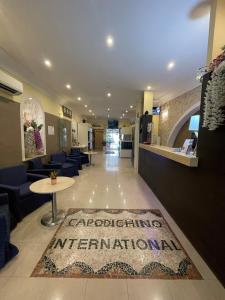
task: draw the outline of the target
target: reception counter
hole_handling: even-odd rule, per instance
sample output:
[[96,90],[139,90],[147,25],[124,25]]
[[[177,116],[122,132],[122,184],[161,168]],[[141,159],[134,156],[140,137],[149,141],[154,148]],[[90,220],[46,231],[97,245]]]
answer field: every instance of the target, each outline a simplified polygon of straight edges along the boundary
[[188,155],[184,153],[179,152],[175,152],[174,149],[169,147],[157,145],[139,144],[139,147],[146,150],[156,154],[160,156],[162,156],[171,160],[187,166],[190,167],[197,167],[198,165],[198,159],[196,156],[192,155]]

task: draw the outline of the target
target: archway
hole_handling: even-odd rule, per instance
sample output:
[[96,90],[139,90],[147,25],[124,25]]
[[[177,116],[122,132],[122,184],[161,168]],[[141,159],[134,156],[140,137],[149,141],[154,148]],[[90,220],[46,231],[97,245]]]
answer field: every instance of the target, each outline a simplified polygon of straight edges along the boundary
[[167,141],[167,146],[169,147],[173,147],[175,140],[179,132],[182,127],[188,120],[192,115],[199,111],[200,107],[200,101],[196,103],[183,114],[179,119],[172,129]]

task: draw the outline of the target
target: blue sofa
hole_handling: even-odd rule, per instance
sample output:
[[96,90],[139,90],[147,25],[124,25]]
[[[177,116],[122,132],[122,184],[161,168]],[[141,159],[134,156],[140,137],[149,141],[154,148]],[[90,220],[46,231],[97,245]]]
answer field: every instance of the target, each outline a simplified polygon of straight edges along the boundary
[[55,153],[51,155],[51,163],[60,163],[61,165],[61,171],[63,176],[73,177],[74,176],[79,176],[79,170],[78,172],[79,166],[79,161],[75,160],[77,159],[68,158],[64,152],[58,152],[60,153]]
[[0,268],[1,268],[11,259],[19,253],[18,248],[10,243],[10,220],[8,196],[7,194],[0,194]]
[[80,157],[81,161],[82,166],[84,164],[89,164],[89,159],[87,154],[85,154],[78,149],[72,148],[71,151],[70,156],[73,157]]
[[17,222],[21,221],[25,216],[39,207],[46,202],[50,200],[50,195],[46,194],[41,195],[39,194],[32,193],[29,188],[31,183],[41,179],[46,178],[46,176],[35,174],[31,174],[26,172],[25,166],[21,165],[17,165],[17,166],[0,169],[0,192],[4,192],[8,194],[9,200],[9,209],[15,220]]
[[57,171],[58,176],[60,176],[62,175],[61,168],[62,167],[61,163],[43,164],[41,158],[35,158],[31,160],[30,159],[28,163],[29,169],[26,171],[29,173],[39,174],[44,175],[49,177],[50,173],[53,171]]

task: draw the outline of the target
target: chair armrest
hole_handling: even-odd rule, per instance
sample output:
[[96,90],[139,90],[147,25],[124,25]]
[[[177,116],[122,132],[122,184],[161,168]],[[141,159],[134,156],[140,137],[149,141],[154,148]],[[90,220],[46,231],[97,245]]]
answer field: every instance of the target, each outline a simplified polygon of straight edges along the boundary
[[28,182],[29,181],[34,182],[38,180],[40,180],[46,178],[47,178],[47,176],[38,174],[27,173]]
[[21,212],[19,208],[19,202],[20,192],[20,188],[18,187],[2,184],[0,184],[0,192],[6,192],[8,195],[9,204],[9,208],[12,213],[15,217],[17,221],[21,221],[22,220],[22,216]]
[[66,162],[69,162],[75,164],[75,165],[79,163],[80,162],[76,159],[72,159],[68,158],[67,157]]
[[8,206],[9,203],[8,198],[8,194],[6,193],[2,194],[0,194],[0,207],[2,205],[6,205],[7,204]]
[[55,169],[28,169],[27,172],[31,174],[35,174],[47,176],[49,177],[50,173],[53,171],[55,171]]

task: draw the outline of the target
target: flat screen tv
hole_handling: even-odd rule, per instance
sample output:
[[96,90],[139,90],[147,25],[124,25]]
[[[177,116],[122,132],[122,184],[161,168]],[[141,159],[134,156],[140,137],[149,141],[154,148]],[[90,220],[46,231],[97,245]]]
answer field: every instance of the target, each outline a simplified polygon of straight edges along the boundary
[[193,115],[190,120],[189,127],[189,131],[198,131],[199,129],[200,115]]
[[118,129],[118,120],[108,120],[108,129]]

